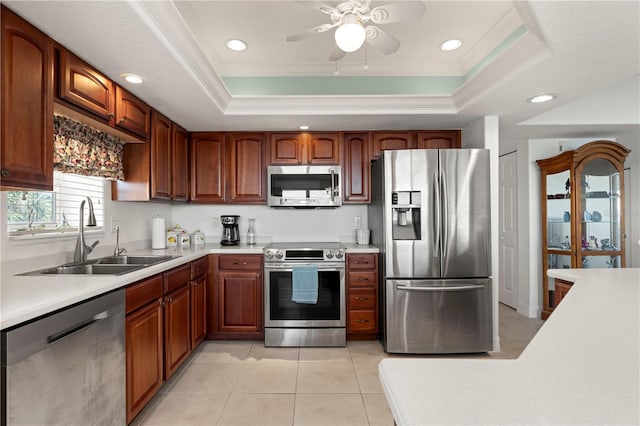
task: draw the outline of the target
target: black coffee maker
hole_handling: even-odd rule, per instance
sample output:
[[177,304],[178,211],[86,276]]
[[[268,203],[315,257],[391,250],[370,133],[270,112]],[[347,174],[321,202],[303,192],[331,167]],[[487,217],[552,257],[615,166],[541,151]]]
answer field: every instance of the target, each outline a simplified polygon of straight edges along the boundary
[[238,226],[239,220],[239,215],[221,215],[221,222],[223,227],[223,231],[222,236],[221,245],[238,245],[240,240],[239,235],[239,230]]

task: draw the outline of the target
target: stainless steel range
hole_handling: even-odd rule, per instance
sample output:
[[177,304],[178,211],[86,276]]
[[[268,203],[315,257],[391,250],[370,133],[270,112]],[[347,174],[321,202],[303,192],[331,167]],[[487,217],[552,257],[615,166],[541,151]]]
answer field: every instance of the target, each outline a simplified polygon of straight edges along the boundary
[[[272,243],[264,248],[265,288],[264,294],[265,330],[265,346],[345,346],[346,342],[345,261],[345,247],[338,243]],[[309,301],[303,298],[311,295]],[[304,297],[297,297],[301,293]]]

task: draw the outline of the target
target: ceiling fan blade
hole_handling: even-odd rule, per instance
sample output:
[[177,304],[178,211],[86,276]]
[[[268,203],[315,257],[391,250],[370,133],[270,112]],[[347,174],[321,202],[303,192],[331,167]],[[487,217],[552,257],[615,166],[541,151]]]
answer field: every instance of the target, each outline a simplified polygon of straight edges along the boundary
[[334,13],[338,11],[333,7],[322,2],[313,0],[297,0],[298,3],[304,4],[313,8],[325,14],[330,15]]
[[291,35],[286,38],[286,40],[291,42],[300,40],[307,37],[320,33],[325,32],[338,25],[336,24],[322,24],[317,26],[301,32],[296,34]]
[[423,1],[400,1],[402,2],[393,3],[376,7],[372,9],[370,13],[371,21],[377,24],[397,23],[412,20],[416,20],[420,18],[424,15],[426,8]]
[[339,60],[345,56],[346,56],[346,52],[343,51],[335,45],[334,44],[334,48],[329,58],[329,61],[334,62]]
[[379,50],[386,55],[393,53],[397,51],[400,45],[400,43],[397,39],[386,32],[375,26],[366,26],[366,32],[367,38],[366,40],[368,44]]

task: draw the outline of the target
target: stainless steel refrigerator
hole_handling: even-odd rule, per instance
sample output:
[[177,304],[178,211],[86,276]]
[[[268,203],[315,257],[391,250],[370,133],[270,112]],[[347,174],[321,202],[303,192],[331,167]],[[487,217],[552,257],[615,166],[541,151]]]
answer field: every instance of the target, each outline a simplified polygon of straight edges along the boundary
[[447,150],[398,150],[384,151],[372,165],[371,187],[372,201],[368,209],[368,221],[371,232],[372,243],[380,248],[380,280],[381,292],[380,313],[381,339],[387,352],[423,354],[484,352],[492,349],[492,318],[489,151],[477,149],[451,149]]

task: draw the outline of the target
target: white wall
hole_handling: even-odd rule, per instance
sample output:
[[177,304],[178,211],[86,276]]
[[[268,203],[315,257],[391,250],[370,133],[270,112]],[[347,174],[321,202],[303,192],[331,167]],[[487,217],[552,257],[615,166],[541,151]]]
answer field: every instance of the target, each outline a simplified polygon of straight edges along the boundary
[[499,326],[499,287],[500,283],[499,270],[499,247],[498,243],[499,233],[499,120],[497,116],[487,116],[470,124],[470,125],[463,129],[463,148],[471,148],[488,149],[491,151],[490,156],[490,177],[491,199],[491,249],[492,263],[491,267],[492,273],[493,329],[493,351],[500,351]]

